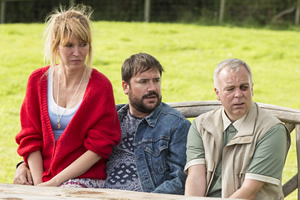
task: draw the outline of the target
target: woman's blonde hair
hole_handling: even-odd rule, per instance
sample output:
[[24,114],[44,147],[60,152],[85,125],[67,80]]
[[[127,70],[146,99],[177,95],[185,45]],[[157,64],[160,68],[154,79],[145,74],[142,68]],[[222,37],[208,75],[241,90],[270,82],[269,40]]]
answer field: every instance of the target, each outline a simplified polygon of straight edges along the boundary
[[92,58],[92,47],[91,43],[92,41],[90,25],[90,18],[93,11],[90,7],[81,4],[66,10],[61,6],[53,11],[46,19],[46,23],[47,25],[44,34],[45,39],[44,56],[44,62],[46,63],[50,61],[50,66],[55,66],[58,59],[59,59],[58,50],[59,45],[66,45],[71,37],[73,36],[82,42],[89,44],[89,48],[87,57],[86,64],[89,68],[91,66]]

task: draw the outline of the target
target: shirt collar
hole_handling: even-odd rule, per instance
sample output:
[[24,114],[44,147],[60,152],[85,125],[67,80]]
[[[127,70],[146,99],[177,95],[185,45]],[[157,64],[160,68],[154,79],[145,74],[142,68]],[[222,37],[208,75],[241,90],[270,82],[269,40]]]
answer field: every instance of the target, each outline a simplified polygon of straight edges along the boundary
[[222,113],[223,129],[223,133],[228,127],[228,125],[229,127],[231,123],[235,128],[238,132],[239,130],[240,129],[243,122],[247,114],[245,115],[241,118],[232,123],[230,119],[229,119],[225,113],[225,111],[223,107],[222,109]]
[[[161,102],[159,106],[147,116],[144,118],[147,123],[152,127],[156,127],[155,126],[162,111],[165,106],[164,106],[165,104]],[[117,108],[119,116],[119,120],[122,121],[122,118],[126,115],[128,110],[129,110],[129,104],[124,105],[124,104],[120,105],[117,105]]]
[[144,118],[147,122],[149,126],[154,127],[155,127],[155,126],[162,111],[164,107],[162,102],[161,101],[160,105],[151,112],[150,115],[149,115]]

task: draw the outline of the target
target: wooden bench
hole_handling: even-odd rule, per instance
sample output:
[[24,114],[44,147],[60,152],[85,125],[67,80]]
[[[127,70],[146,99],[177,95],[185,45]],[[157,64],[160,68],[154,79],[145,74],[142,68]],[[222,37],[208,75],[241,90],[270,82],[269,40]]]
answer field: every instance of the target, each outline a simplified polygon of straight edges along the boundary
[[[300,200],[300,192],[298,182],[300,183],[300,177],[299,173],[300,165],[300,125],[300,110],[292,109],[268,104],[258,103],[259,106],[268,112],[272,114],[282,121],[287,127],[291,134],[294,129],[295,131],[296,142],[297,162],[298,167],[297,172],[299,172],[283,185],[283,190],[285,198],[287,196],[295,190],[298,189],[298,200]],[[195,102],[189,102],[169,103],[169,105],[181,112],[186,118],[193,118],[199,116],[199,115],[214,109],[221,105],[219,101],[199,101]]]
[[[180,195],[157,194],[138,192],[103,189],[84,189],[68,188],[46,187],[38,187],[7,184],[0,184],[0,199],[12,199],[33,200],[37,199],[41,200],[48,199],[81,199],[79,200],[88,199],[100,199],[113,200],[117,199],[122,200],[138,200],[142,199],[153,200],[161,199],[170,200],[188,200],[193,199],[204,200],[208,199],[213,200],[222,199],[220,198],[187,197]],[[290,133],[295,130],[297,157],[297,163],[298,167],[297,172],[299,171],[300,161],[299,157],[300,153],[300,110],[287,108],[266,104],[258,103],[260,107],[274,115],[286,125],[290,132]],[[199,115],[214,109],[221,105],[219,101],[199,101],[195,102],[190,102],[170,103],[168,104],[181,112],[186,118],[193,118],[199,116]],[[298,200],[300,200],[300,195],[298,183],[300,180],[299,172],[297,174],[284,184],[283,189],[285,197],[287,196],[295,190],[298,189]]]
[[158,194],[150,193],[129,191],[119,190],[106,189],[84,188],[70,188],[48,187],[40,187],[20,185],[6,184],[0,184],[0,199],[15,200],[78,200],[141,200],[145,199],[146,200],[216,200],[227,199],[225,198],[217,198],[195,197],[188,197],[181,195]]

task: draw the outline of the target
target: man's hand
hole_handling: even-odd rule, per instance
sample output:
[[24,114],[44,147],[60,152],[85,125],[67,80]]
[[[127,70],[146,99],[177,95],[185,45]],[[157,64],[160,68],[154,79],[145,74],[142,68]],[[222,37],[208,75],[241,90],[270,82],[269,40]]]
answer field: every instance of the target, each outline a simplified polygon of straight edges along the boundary
[[33,185],[33,182],[31,173],[27,165],[28,164],[23,163],[19,165],[16,170],[13,182],[14,184],[29,185]]

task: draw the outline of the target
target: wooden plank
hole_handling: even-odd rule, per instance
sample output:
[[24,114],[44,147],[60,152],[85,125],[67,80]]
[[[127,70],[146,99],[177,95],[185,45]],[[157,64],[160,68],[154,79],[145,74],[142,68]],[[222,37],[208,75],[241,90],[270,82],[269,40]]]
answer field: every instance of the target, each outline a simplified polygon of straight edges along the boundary
[[[296,145],[297,159],[297,169],[298,167],[297,172],[298,172],[297,175],[298,175],[297,178],[297,183],[300,183],[300,176],[299,172],[300,168],[300,156],[299,158],[300,154],[300,134],[299,136],[300,132],[300,124],[297,124],[295,128],[296,141]],[[298,185],[298,200],[300,199],[300,195],[299,184]]]
[[3,0],[1,0],[1,5],[0,6],[1,6],[0,10],[1,8],[0,15],[1,13],[0,19],[0,23],[3,24],[5,23],[5,12],[6,2]]
[[296,7],[292,7],[288,9],[286,9],[284,10],[279,13],[273,17],[271,21],[274,22],[280,21],[278,20],[283,17],[283,16],[291,13],[295,11]]
[[151,5],[151,0],[145,0],[144,3],[145,3],[144,8],[144,21],[148,23],[149,21],[150,23],[150,19]]
[[290,194],[296,189],[297,189],[298,183],[298,173],[283,185],[283,189],[284,197],[288,196]]
[[219,19],[219,23],[222,23],[224,18],[225,8],[225,0],[220,0],[220,4]]
[[291,134],[292,132],[295,128],[295,124],[291,123],[285,123],[285,125],[289,131]]
[[[189,102],[169,103],[168,104],[181,112],[184,116],[188,118],[195,117],[199,116],[199,115],[214,109],[221,105],[222,104],[218,101],[193,101]],[[283,122],[300,124],[300,110],[282,107],[268,104],[260,103],[258,101],[258,105],[265,110],[275,116]]]
[[41,200],[48,200],[52,199],[65,200],[82,200],[86,199],[91,200],[139,200],[143,199],[146,200],[156,200],[160,199],[169,200],[220,200],[226,198],[218,198],[196,197],[188,197],[181,195],[158,194],[152,193],[138,192],[119,190],[106,189],[84,188],[70,188],[48,187],[40,187],[20,185],[6,184],[0,184],[0,199],[11,199],[34,200],[38,199]]
[[300,10],[300,0],[297,0],[296,10],[295,15],[295,25],[299,25]]
[[188,118],[195,117],[199,116],[199,115],[214,109],[221,105],[219,101],[200,101],[194,102],[196,101],[190,101],[192,102],[187,102],[171,103],[167,103],[171,106],[176,109],[180,112],[186,117]]
[[69,0],[69,4],[72,8],[75,4],[75,0]]

